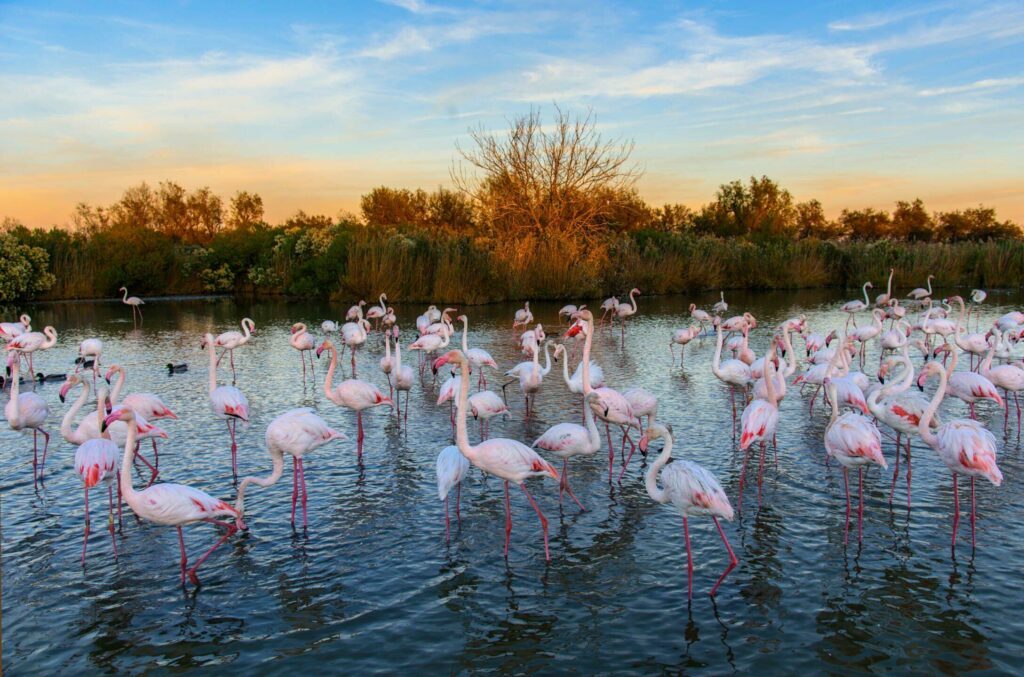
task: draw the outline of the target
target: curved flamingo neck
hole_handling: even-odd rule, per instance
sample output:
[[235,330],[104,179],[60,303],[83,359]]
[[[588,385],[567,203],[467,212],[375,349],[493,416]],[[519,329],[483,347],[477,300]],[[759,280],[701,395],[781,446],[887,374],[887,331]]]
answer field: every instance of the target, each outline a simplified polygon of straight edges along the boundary
[[931,296],[933,292],[932,289],[932,282],[933,276],[929,275],[927,279],[927,287],[928,295]]
[[468,353],[468,319],[464,314],[463,316],[462,349],[464,353]]
[[828,394],[831,405],[831,415],[828,427],[829,429],[836,422],[839,416],[838,398],[837,391],[835,384],[830,379],[827,389]]
[[[396,375],[396,380],[400,375],[402,366],[401,353],[400,342],[396,339],[395,346],[395,363],[394,368]],[[332,364],[333,367],[333,361]]]
[[469,390],[470,390],[468,370],[468,362],[464,356],[458,360],[460,382],[456,420],[456,445],[462,454],[472,462],[477,456],[477,449],[470,445],[467,430],[467,417]]
[[637,304],[635,298],[636,291],[632,289],[629,295],[633,312],[634,314],[637,310]]
[[126,304],[127,302],[127,296],[128,292],[126,288],[123,288],[123,295],[122,302]]
[[717,327],[717,338],[716,349],[713,357],[712,370],[715,376],[721,379],[721,373],[720,369],[721,357],[724,341],[724,336],[720,322]]
[[584,402],[584,422],[588,435],[588,440],[591,448],[595,450],[599,450],[601,445],[601,440],[599,431],[597,427],[592,407],[585,399]]
[[[384,332],[385,336],[386,348],[386,352],[385,359],[390,363],[391,355],[390,330]],[[397,347],[397,340],[396,342],[396,349]]]
[[62,437],[69,442],[73,444],[80,444],[85,441],[78,437],[77,432],[72,430],[72,422],[77,414],[85,404],[89,396],[90,388],[87,381],[83,380],[79,382],[82,386],[82,390],[70,409],[64,416],[61,423],[60,430]]
[[[337,349],[332,343],[328,343],[327,348],[331,354],[331,359],[324,383],[324,391],[326,396],[333,402],[335,401],[333,386],[333,378],[337,364]],[[396,352],[398,364],[400,368],[400,356],[399,347],[396,340]]]
[[126,372],[124,368],[118,364],[113,367],[117,373],[116,381],[110,395],[111,404],[117,404],[119,400],[126,378]]
[[938,449],[939,443],[937,436],[931,430],[931,423],[938,408],[941,402],[944,397],[948,378],[946,370],[940,364],[936,362],[936,368],[939,372],[939,386],[932,400],[919,420],[918,427],[918,432],[921,438],[933,448]]
[[772,406],[776,408],[778,407],[777,395],[774,382],[776,374],[773,361],[775,354],[774,344],[765,357],[764,368],[764,375],[766,388],[767,402]]
[[869,283],[865,283],[862,289],[863,289],[863,293],[865,301],[865,305],[870,305],[870,303],[867,290],[868,288]]
[[550,345],[546,340],[544,344],[545,362],[545,366],[541,373],[546,376],[550,372],[551,368],[551,364]]
[[275,445],[268,445],[268,450],[272,459],[272,471],[267,477],[246,476],[240,484],[236,500],[235,507],[239,514],[243,514],[244,510],[244,498],[246,490],[249,484],[255,484],[264,488],[271,486],[277,482],[283,474],[283,454],[279,448]]
[[670,461],[673,442],[671,435],[667,431],[662,434],[664,441],[664,447],[661,453],[648,470],[645,476],[645,487],[649,495],[655,502],[662,503],[668,503],[668,498],[666,492],[658,486],[657,477],[661,470]]
[[20,357],[16,357],[11,366],[11,389],[8,403],[5,407],[5,413],[9,423],[13,427],[19,426],[19,410],[18,401],[20,393]]
[[122,494],[126,502],[130,505],[134,502],[138,495],[133,486],[132,463],[135,453],[136,440],[138,431],[137,423],[133,414],[127,422],[127,432],[122,463],[120,471],[120,486]]
[[593,325],[592,321],[585,318],[581,318],[585,335],[584,346],[582,360],[582,388],[584,396],[593,390],[591,384],[590,359],[592,344],[592,335]]
[[255,324],[250,318],[242,318],[241,324],[243,331],[245,341],[248,341],[251,336],[251,330]]
[[794,349],[791,340],[790,331],[787,327],[783,332],[783,339],[786,346],[787,354],[787,366],[783,373],[783,378],[790,376],[796,371],[796,358]]
[[568,366],[568,356],[563,346],[559,345],[555,350],[556,358],[560,353],[563,357],[562,367],[564,380],[567,385],[571,384]]

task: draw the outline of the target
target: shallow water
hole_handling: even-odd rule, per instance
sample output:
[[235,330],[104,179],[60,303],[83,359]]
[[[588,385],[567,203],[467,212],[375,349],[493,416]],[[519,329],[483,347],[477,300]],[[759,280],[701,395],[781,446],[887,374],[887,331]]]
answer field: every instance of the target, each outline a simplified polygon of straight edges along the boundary
[[[545,564],[537,519],[519,490],[512,495],[514,529],[508,559],[504,559],[502,483],[473,472],[462,490],[462,523],[447,546],[434,472],[435,455],[451,441],[447,404],[439,408],[429,374],[413,388],[407,429],[383,408],[367,412],[364,463],[356,463],[354,415],[326,401],[321,389],[302,385],[299,357],[288,345],[288,326],[342,316],[348,305],[217,301],[149,302],[140,332],[120,303],[69,303],[30,307],[36,328],[53,323],[61,334],[58,346],[37,358],[37,371],[69,370],[81,339],[99,336],[107,344],[103,362],[128,368],[127,390],[159,393],[181,419],[161,422],[171,435],[161,448],[161,479],[190,484],[226,500],[234,497],[227,432],[208,410],[202,332],[228,330],[245,314],[255,319],[258,334],[236,356],[239,385],[251,401],[252,425],[240,433],[240,474],[267,474],[271,468],[262,435],[269,420],[291,407],[311,406],[352,439],[326,446],[308,456],[309,529],[297,532],[289,525],[291,467],[273,488],[252,491],[247,501],[248,533],[234,537],[201,567],[202,588],[179,586],[175,530],[137,522],[126,507],[116,564],[105,525],[106,496],[92,492],[93,529],[86,568],[80,566],[83,507],[82,484],[73,470],[74,447],[59,439],[59,383],[36,387],[50,405],[53,438],[44,487],[32,489],[31,436],[0,428],[3,668],[9,672],[182,669],[204,666],[281,670],[330,659],[351,673],[421,669],[444,673],[492,670],[602,672],[805,670],[845,673],[863,670],[1015,671],[1024,648],[1021,566],[1024,532],[1021,452],[1016,432],[1004,440],[1001,414],[987,405],[979,409],[1001,443],[1002,488],[978,483],[978,551],[971,553],[968,520],[964,519],[956,558],[950,557],[951,479],[932,452],[915,441],[913,507],[907,511],[902,476],[891,507],[888,472],[867,474],[864,543],[843,546],[844,500],[841,472],[823,462],[824,414],[807,417],[807,398],[792,387],[781,407],[778,469],[768,468],[760,506],[755,482],[748,479],[742,514],[724,528],[740,560],[713,600],[706,595],[726,563],[725,551],[710,520],[689,520],[696,568],[693,605],[687,605],[685,548],[679,514],[649,500],[637,457],[620,484],[608,485],[605,453],[569,464],[573,486],[588,512],[559,506],[554,482],[533,479],[529,485],[551,522],[551,563]],[[741,457],[734,449],[728,391],[710,373],[713,339],[687,345],[684,368],[672,367],[666,341],[673,329],[686,326],[689,297],[640,298],[640,312],[629,324],[623,350],[618,333],[600,332],[593,351],[612,387],[644,386],[660,398],[660,419],[673,424],[677,455],[693,459],[717,474],[735,506]],[[776,323],[802,311],[816,330],[843,324],[838,291],[730,295],[731,311],[750,310],[760,321],[751,344],[760,355]],[[516,385],[508,387],[513,418],[493,422],[491,434],[530,442],[551,425],[580,415],[555,366],[538,396],[536,417],[526,423]],[[520,361],[509,326],[515,305],[469,307],[471,345],[487,348],[505,369]],[[387,388],[376,367],[382,350],[373,340],[359,356],[359,374]],[[215,528],[203,524],[185,529],[190,558],[217,539]],[[982,312],[990,320],[1019,303],[1018,297],[992,292]],[[412,342],[417,307],[399,308],[405,346]],[[535,304],[534,313],[555,332],[557,304]],[[945,417],[965,415],[963,406],[946,402],[940,411]],[[169,376],[165,364],[188,361],[190,371]],[[691,299],[709,307],[716,299],[707,295]],[[327,364],[317,363],[319,384]]]

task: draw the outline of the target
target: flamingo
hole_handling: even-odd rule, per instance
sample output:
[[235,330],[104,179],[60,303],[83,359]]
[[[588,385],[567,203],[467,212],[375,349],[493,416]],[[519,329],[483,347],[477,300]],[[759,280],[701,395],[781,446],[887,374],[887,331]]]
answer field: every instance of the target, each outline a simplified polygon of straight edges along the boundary
[[[144,421],[167,419],[178,419],[177,415],[155,394],[142,392],[130,393],[122,398],[121,393],[126,380],[126,373],[123,367],[115,364],[110,366],[105,376],[105,380],[109,383],[113,374],[119,374],[110,394],[110,402],[112,406],[123,405],[131,408],[145,420],[140,422],[140,432],[144,432]],[[155,437],[151,437],[154,454],[154,472],[159,469],[159,456]],[[141,454],[137,454],[141,459],[146,460]]]
[[557,470],[529,447],[515,440],[504,438],[492,438],[474,446],[469,445],[466,421],[468,407],[469,379],[469,365],[465,356],[460,350],[450,350],[433,363],[433,371],[448,363],[454,363],[458,366],[461,382],[456,420],[456,446],[469,462],[484,472],[499,477],[504,481],[506,517],[505,538],[505,555],[507,559],[512,523],[509,492],[509,481],[518,484],[536,512],[542,527],[546,561],[550,561],[548,542],[548,521],[526,487],[525,480],[531,477],[541,477],[549,475],[558,481],[559,477]]
[[[124,500],[136,515],[145,520],[164,526],[173,526],[177,528],[181,553],[181,584],[185,585],[186,570],[188,562],[185,549],[182,526],[199,522],[207,522],[226,529],[227,533],[199,558],[188,571],[188,577],[195,586],[200,584],[196,571],[213,552],[239,529],[245,528],[241,513],[224,501],[216,499],[204,492],[181,484],[167,483],[154,484],[141,491],[135,492],[132,482],[131,467],[138,433],[135,414],[130,408],[122,408],[108,415],[101,428],[105,428],[115,421],[127,423],[127,433],[120,473],[120,486]],[[212,335],[208,335],[211,354],[211,365],[213,352]],[[218,518],[231,518],[234,522],[225,522]]]
[[355,322],[363,319],[363,312],[362,308],[366,305],[366,300],[360,300],[357,304],[350,307],[346,314],[345,319],[348,322]]
[[401,393],[406,392],[405,419],[407,421],[410,391],[413,385],[414,375],[412,368],[402,364],[401,357],[401,348],[398,339],[398,330],[396,327],[394,331],[396,339],[395,346],[395,359],[393,372],[395,375],[395,389],[397,393],[396,399],[398,403],[398,414],[401,418]]
[[354,322],[346,322],[341,329],[341,337],[343,342],[343,346],[349,349],[351,360],[352,377],[356,378],[356,350],[366,343],[369,324],[365,319],[361,318]]
[[980,289],[974,289],[971,293],[971,305],[967,312],[967,324],[969,329],[971,312],[976,304],[978,305],[983,304],[987,297],[987,292]]
[[675,362],[674,357],[674,345],[681,345],[680,367],[682,368],[685,355],[685,346],[700,334],[701,328],[697,324],[686,329],[679,329],[673,332],[672,336],[669,342],[670,351],[673,367]]
[[[422,351],[421,355],[432,355],[442,348],[447,347],[450,341],[450,331],[446,329],[439,334],[423,334],[409,346],[409,350]],[[423,363],[421,360],[421,374],[422,372]]]
[[764,379],[766,391],[766,399],[754,399],[745,407],[741,417],[741,432],[739,449],[744,452],[743,468],[741,472],[739,492],[739,504],[742,505],[742,495],[745,478],[746,463],[749,456],[749,448],[756,443],[760,443],[761,450],[758,477],[759,496],[763,473],[766,443],[770,440],[774,441],[779,417],[778,401],[775,389],[776,372],[774,363],[776,346],[772,344],[766,357]]
[[697,322],[701,330],[704,330],[704,322],[711,323],[711,316],[705,311],[701,309],[698,309],[695,303],[691,303],[689,306],[690,317]]
[[567,491],[583,512],[586,510],[572,490],[568,482],[567,467],[568,459],[574,456],[592,456],[601,448],[601,442],[591,405],[596,403],[600,406],[600,394],[593,390],[584,397],[584,427],[574,423],[560,423],[550,428],[532,443],[532,447],[547,451],[563,459],[563,464],[559,489],[559,499],[561,504],[563,492]]
[[337,351],[333,343],[329,340],[325,340],[316,350],[318,359],[325,349],[331,352],[331,360],[324,384],[324,391],[327,398],[335,404],[355,411],[357,420],[357,459],[361,463],[364,434],[362,419],[363,410],[383,405],[394,407],[394,403],[389,397],[385,397],[375,385],[358,379],[351,379],[345,380],[333,387],[333,377],[337,364]]
[[658,402],[656,397],[647,390],[641,387],[632,387],[623,391],[623,395],[629,404],[634,416],[642,421],[642,417],[647,416],[647,427],[649,428],[657,418]]
[[520,326],[525,326],[531,324],[534,317],[530,309],[528,300],[524,305],[524,309],[520,309],[515,312],[514,321],[512,327],[514,329]]
[[434,305],[430,305],[427,310],[425,314],[428,319],[428,324],[431,323],[437,322],[443,317],[443,313]]
[[836,330],[833,330],[824,336],[818,333],[813,333],[805,336],[806,354],[809,358],[813,354],[828,347],[837,334]]
[[[659,423],[648,429],[640,441],[641,448],[645,451],[651,440],[664,439],[663,451],[646,472],[645,485],[649,496],[656,502],[662,504],[670,503],[682,514],[687,557],[688,579],[688,598],[692,600],[693,578],[693,561],[688,528],[688,516],[711,516],[728,553],[730,562],[709,593],[712,597],[716,594],[718,587],[739,562],[719,522],[719,518],[732,521],[734,513],[729,500],[716,477],[701,466],[688,460],[672,458],[673,437],[670,430]],[[663,488],[659,488],[657,481],[660,472]]]
[[1016,311],[1012,311],[995,320],[994,327],[1000,331],[1006,332],[1017,331],[1024,322],[1024,312]]
[[[777,403],[781,402],[785,397],[787,390],[787,380],[796,370],[795,352],[793,349],[790,337],[790,332],[787,330],[783,332],[783,343],[787,360],[785,368],[776,372],[775,379],[773,384],[775,389],[775,398]],[[753,397],[759,399],[768,399],[766,378],[762,377],[755,382],[753,390]]]
[[[975,420],[975,405],[985,399],[991,400],[1002,408],[1007,405],[998,393],[996,386],[987,378],[978,373],[970,371],[955,371],[958,357],[955,351],[951,350],[953,358],[947,372],[948,376],[947,387],[948,394],[961,400],[969,405],[969,417]],[[919,389],[923,391],[924,381],[924,374],[922,374],[917,383]],[[936,348],[936,352],[943,348],[949,349],[948,345]]]
[[489,432],[489,419],[502,415],[508,415],[510,411],[507,405],[497,394],[489,390],[485,390],[472,394],[468,400],[470,411],[474,418],[480,421],[481,433],[481,438],[485,440]]
[[[133,323],[137,321],[141,324],[142,318],[142,312],[140,306],[146,303],[140,298],[136,296],[128,297],[128,293],[126,287],[122,287],[118,290],[123,292],[122,303],[131,307],[133,312]],[[136,320],[136,312],[138,316]]]
[[885,293],[877,296],[875,300],[875,307],[881,308],[889,305],[892,298],[892,282],[894,274],[894,268],[890,268],[890,273],[888,278],[887,289]]
[[532,357],[534,349],[541,345],[547,337],[542,324],[537,324],[534,328],[523,332],[520,337],[519,341],[522,353],[528,356]]
[[461,482],[467,475],[470,465],[468,459],[462,454],[457,446],[450,445],[443,448],[437,457],[436,466],[436,473],[439,499],[443,502],[445,511],[446,543],[450,542],[450,522],[448,504],[448,495],[454,486],[457,494],[455,508],[457,519],[461,525],[460,503],[461,495]]
[[585,304],[578,306],[571,304],[567,304],[562,307],[558,312],[558,317],[560,321],[564,317],[571,320],[572,316],[580,310],[586,307]]
[[391,378],[391,374],[394,368],[395,362],[391,354],[391,345],[390,340],[393,330],[396,341],[396,348],[397,346],[398,330],[397,327],[393,329],[391,327],[384,331],[385,345],[385,356],[381,358],[379,364],[381,372],[384,373],[387,378],[389,386],[389,397],[393,397],[394,393],[393,386],[393,382]]
[[713,312],[718,315],[722,315],[727,312],[729,307],[728,303],[724,300],[724,291],[720,291],[720,300],[714,304],[713,308]]
[[367,320],[374,320],[374,330],[378,330],[380,321],[387,313],[387,306],[386,304],[387,298],[386,294],[382,293],[379,296],[378,301],[379,305],[376,305],[368,309],[365,316]]
[[922,301],[932,295],[932,281],[935,276],[930,274],[927,278],[927,289],[923,288],[917,288],[908,293],[906,298],[910,298],[916,301]]
[[386,328],[390,328],[394,326],[397,322],[397,318],[393,308],[389,306],[384,316],[382,317],[381,322],[382,326]]
[[975,525],[976,519],[975,496],[975,477],[987,478],[995,486],[1001,486],[1003,476],[997,464],[997,451],[995,438],[984,426],[973,420],[958,419],[947,422],[934,433],[930,429],[931,421],[945,393],[947,382],[947,371],[937,362],[931,361],[921,369],[926,378],[938,374],[939,386],[918,425],[918,433],[925,442],[936,451],[939,457],[951,471],[953,479],[954,511],[951,547],[955,555],[956,536],[959,519],[959,502],[957,480],[958,473],[971,478],[971,510],[972,550],[975,545]]
[[80,359],[79,365],[76,370],[83,367],[86,362],[87,358],[92,358],[93,384],[95,386],[97,376],[103,349],[103,343],[101,339],[95,338],[90,338],[80,342],[78,354]]
[[294,528],[296,507],[301,485],[301,499],[304,530],[307,526],[307,489],[304,472],[304,459],[305,455],[334,440],[348,439],[343,433],[333,429],[310,408],[301,408],[288,411],[276,417],[268,426],[266,432],[266,445],[272,461],[272,473],[264,478],[252,476],[245,477],[239,487],[235,506],[239,519],[244,515],[244,501],[246,489],[251,483],[264,488],[274,485],[283,475],[284,453],[293,457],[293,487],[291,513],[291,523]]
[[[525,398],[525,417],[530,418],[532,400],[541,387],[544,377],[551,371],[551,364],[549,348],[549,343],[545,340],[544,349],[546,364],[542,369],[539,363],[540,350],[534,346],[532,361],[523,361],[504,374],[518,379],[520,389]],[[503,390],[507,385],[511,382],[504,384]]]
[[884,319],[884,312],[878,308],[872,309],[872,324],[856,328],[850,335],[855,341],[860,342],[860,362],[862,369],[864,365],[866,349],[869,341],[878,337],[882,331],[882,323]]
[[867,290],[874,287],[870,281],[863,284],[863,289],[864,301],[856,300],[850,301],[841,306],[840,310],[848,314],[846,325],[847,330],[851,320],[856,328],[856,322],[855,315],[865,310],[869,307],[870,301],[868,295]]
[[[559,344],[555,346],[554,353],[555,359],[564,358],[562,363],[563,369],[563,379],[571,393],[579,395],[583,395],[582,362],[578,365],[571,377],[568,372],[568,360],[565,355],[566,350],[564,344]],[[604,386],[604,378],[603,369],[598,365],[596,361],[591,361],[589,369],[590,369],[591,384],[596,388],[600,388]]]
[[208,391],[211,409],[215,416],[225,421],[231,438],[231,456],[233,477],[237,477],[237,453],[236,428],[238,419],[248,424],[249,418],[249,405],[246,397],[239,389],[233,386],[218,386],[216,368],[214,338],[212,334],[206,333],[201,347],[207,350],[209,358],[209,372]]
[[[9,400],[5,407],[5,415],[10,426],[15,431],[33,429],[34,454],[33,459],[33,473],[34,483],[42,480],[50,435],[43,427],[49,415],[49,408],[44,399],[33,392],[20,393],[20,379],[19,375],[20,361],[15,355],[11,354],[8,358],[7,365],[10,371],[10,378],[11,388]],[[42,464],[38,464],[38,434],[44,435],[44,447]]]
[[24,333],[31,331],[31,317],[27,314],[22,314],[17,322],[13,323],[5,322],[0,323],[0,339],[9,341]]
[[633,288],[629,293],[630,303],[620,303],[616,309],[616,315],[619,319],[623,345],[624,345],[624,335],[626,320],[636,314],[637,310],[637,305],[635,296],[641,294],[639,289]]
[[28,356],[30,375],[34,373],[33,355],[36,351],[49,349],[56,345],[57,339],[56,330],[51,326],[45,326],[42,332],[25,332],[11,340],[5,348],[9,351],[15,351],[22,356]]
[[888,330],[880,336],[879,343],[881,348],[880,361],[885,357],[886,353],[894,352],[908,345],[908,341],[911,331],[911,327],[906,321],[901,319],[894,327]]
[[315,371],[312,359],[312,352],[316,347],[314,338],[308,333],[306,325],[300,322],[292,325],[290,330],[291,335],[289,340],[291,347],[299,351],[303,369],[303,378],[304,390],[306,385],[306,355],[309,354],[310,366],[310,370],[315,380]]
[[838,461],[842,467],[846,500],[846,518],[844,530],[844,544],[848,542],[850,510],[850,495],[848,483],[848,469],[854,468],[858,469],[859,491],[858,518],[858,541],[862,540],[863,528],[863,470],[866,465],[875,464],[887,470],[887,465],[881,450],[881,436],[875,425],[866,417],[859,413],[849,412],[839,415],[838,397],[833,380],[829,376],[824,382],[832,407],[832,415],[824,436],[824,442],[827,454]]
[[[636,446],[629,436],[629,428],[634,427],[640,429],[639,419],[635,416],[627,399],[619,392],[608,387],[595,387],[591,372],[591,352],[593,336],[593,315],[588,309],[578,312],[577,322],[565,333],[568,338],[583,332],[585,337],[582,361],[582,377],[583,391],[585,395],[593,391],[599,394],[600,400],[590,405],[593,411],[605,424],[609,449],[608,456],[609,466],[608,479],[611,484],[614,459],[614,451],[611,439],[610,424],[619,425],[623,432],[621,455],[627,440],[631,443],[630,459]],[[620,478],[629,461],[628,457],[623,463],[623,471],[620,471]]]
[[[81,561],[84,568],[87,545],[90,529],[89,490],[102,483],[106,484],[108,491],[108,525],[113,547],[114,560],[118,557],[114,524],[114,510],[113,483],[117,475],[117,459],[119,450],[116,444],[109,438],[97,438],[84,441],[76,450],[74,458],[74,469],[83,482],[85,507],[84,508],[85,520]],[[120,499],[120,488],[118,493]]]
[[487,387],[487,382],[484,373],[484,367],[498,368],[496,363],[490,353],[483,349],[477,348],[469,349],[467,336],[468,332],[468,318],[464,313],[456,319],[463,321],[462,344],[462,350],[470,363],[471,369],[476,369],[478,372],[478,390]]
[[[971,365],[972,371],[974,366],[974,358],[980,358],[988,351],[988,343],[985,335],[980,333],[963,334],[965,318],[965,307],[963,298],[959,296],[955,296],[948,300],[958,303],[960,307],[960,314],[956,324],[953,336],[956,346],[965,352],[971,354]],[[969,323],[969,316],[967,320]]]
[[721,361],[721,356],[724,338],[722,322],[717,322],[717,343],[712,365],[712,372],[716,377],[729,387],[731,397],[733,413],[733,424],[735,429],[736,412],[735,395],[735,388],[741,388],[745,391],[752,379],[750,367],[740,360],[732,359]]
[[607,318],[609,314],[614,312],[617,308],[619,304],[619,301],[617,297],[609,297],[602,302],[600,308],[603,312],[601,320],[601,324],[603,324]]
[[1001,333],[989,339],[990,347],[984,360],[980,366],[978,373],[986,378],[997,387],[1003,388],[1005,401],[1004,412],[1004,431],[1008,426],[1008,415],[1009,393],[1013,393],[1017,412],[1018,430],[1020,429],[1021,411],[1018,396],[1019,392],[1024,389],[1024,370],[1015,365],[999,365],[993,368],[991,364],[998,342],[1003,337]]
[[[416,318],[415,324],[420,335],[422,335],[426,333],[428,327],[432,324],[433,320],[431,312],[436,310],[436,306],[432,305],[428,307],[427,311]],[[437,318],[440,319],[440,312],[438,312]]]
[[429,324],[425,330],[420,333],[426,334],[438,334],[446,330],[449,334],[453,334],[454,330],[450,315],[452,313],[457,312],[457,308],[446,307],[437,320]]
[[215,339],[214,343],[215,347],[223,349],[218,360],[218,364],[223,357],[225,352],[229,354],[232,373],[232,382],[236,381],[236,375],[234,361],[234,350],[247,343],[251,337],[255,329],[255,324],[252,319],[246,317],[241,320],[242,333],[236,330],[226,331],[218,335]]
[[331,320],[324,320],[321,324],[321,331],[325,336],[333,333],[337,333],[339,329],[339,325],[335,321]]
[[87,401],[90,393],[89,382],[80,378],[78,375],[72,374],[67,379],[59,391],[59,399],[64,404],[68,392],[75,386],[81,384],[82,389],[78,397],[63,417],[60,428],[61,435],[68,443],[80,445],[91,439],[99,438],[100,423],[107,412],[101,406],[97,417],[86,415],[76,429],[72,429],[72,424],[78,413]]

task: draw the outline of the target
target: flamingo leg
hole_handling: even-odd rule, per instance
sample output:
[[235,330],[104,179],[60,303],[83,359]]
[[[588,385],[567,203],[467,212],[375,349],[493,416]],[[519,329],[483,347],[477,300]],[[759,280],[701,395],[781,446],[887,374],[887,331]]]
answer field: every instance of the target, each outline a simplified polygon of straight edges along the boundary
[[450,543],[450,522],[448,506],[448,498],[446,494],[443,502],[444,506],[445,518],[445,523],[446,543]]
[[120,473],[116,474],[117,490],[117,514],[118,528],[120,529],[122,526],[122,499],[120,477]]
[[34,484],[38,482],[39,478],[38,471],[38,444],[37,446],[38,431],[34,429],[33,432],[34,452],[33,459],[33,472]]
[[[362,456],[364,433],[362,419],[362,415],[361,410],[357,412],[357,459],[361,462]],[[407,408],[408,406],[408,393],[407,395]]]
[[971,525],[972,545],[972,552],[976,546],[976,540],[975,536],[976,528],[976,512],[975,489],[975,479],[972,475],[971,480],[971,516],[970,521]]
[[187,563],[187,559],[182,530],[180,526],[177,526],[181,556],[180,560],[181,574],[181,585],[185,586],[185,580]]
[[521,483],[520,486],[527,498],[537,514],[542,528],[546,562],[550,561],[550,557],[548,543],[548,521],[535,501],[532,496],[526,488],[525,483]]
[[911,442],[909,434],[906,439],[906,471],[907,493],[907,506],[909,510],[911,506],[911,484],[912,474],[911,451]]
[[41,462],[39,468],[39,480],[42,481],[44,476],[47,453],[50,436],[45,430],[41,428],[37,430],[44,436],[44,448]]
[[614,459],[614,455],[609,423],[606,420],[606,431],[609,451],[608,456],[609,467],[608,474],[608,479],[610,485],[612,481],[612,474]]
[[403,423],[407,426],[408,419],[409,403],[410,391],[406,391],[405,398],[406,402],[404,414],[404,419]]
[[955,556],[955,550],[957,530],[959,522],[959,509],[958,486],[957,475],[953,472],[953,483],[954,505],[953,527],[952,532],[951,549],[954,556]]
[[738,560],[717,518],[718,517],[711,516],[716,526],[729,555],[730,562],[726,569],[720,576],[711,590],[709,594],[713,597],[716,593],[719,586],[726,577],[738,564]]
[[219,525],[226,526],[227,532],[207,551],[196,561],[188,572],[189,578],[195,586],[201,584],[196,572],[199,567],[214,551],[237,531],[237,527],[233,524],[221,522],[214,520],[204,520]]
[[844,534],[844,546],[848,543],[849,522],[851,509],[850,496],[848,482],[848,472],[845,466],[843,470],[844,487],[846,495],[846,508]]
[[743,494],[745,483],[747,464],[750,452],[748,446],[748,449],[744,451],[744,456],[741,471],[738,492],[738,511],[742,511],[742,506]]
[[84,490],[85,502],[85,518],[83,539],[81,561],[82,566],[85,567],[85,560],[87,543],[90,531],[90,515],[88,497],[89,499],[89,490],[87,486]]
[[896,457],[890,495],[890,504],[892,504],[897,479],[899,471],[900,458],[901,452],[901,432],[897,430],[896,437]]
[[510,507],[509,486],[508,480],[504,480],[505,500],[505,510],[506,516],[505,535],[504,554],[507,560],[511,532],[512,530],[512,520]]
[[457,495],[456,500],[456,510],[457,521],[461,527],[461,515],[460,511],[461,495],[461,479],[456,486],[456,491]]
[[158,475],[158,473],[154,465],[144,456],[138,452],[139,447],[139,443],[136,443],[136,449],[135,458],[142,461],[145,466],[151,471],[151,477],[147,486],[147,487],[152,485]]
[[858,542],[862,542],[863,538],[863,510],[864,506],[863,487],[863,468],[858,468],[859,493],[858,508]]
[[306,529],[308,525],[307,510],[307,487],[304,472],[304,460],[301,458],[298,459],[298,465],[301,483],[301,498],[303,518],[303,528]]
[[151,438],[154,455],[154,465],[157,472],[159,471],[159,457],[158,450],[155,437]]
[[113,507],[113,483],[108,484],[108,526],[112,540],[112,544],[115,561],[118,559],[118,555],[115,532],[114,526]]
[[688,529],[688,521],[686,516],[684,514],[683,518],[684,538],[686,547],[687,559],[688,583],[688,599],[692,600],[693,580],[693,573],[694,571],[693,560]]
[[579,507],[581,511],[585,512],[586,508],[581,503],[572,490],[567,477],[567,458],[563,463],[563,470],[560,485],[560,504],[561,502],[561,488],[564,484],[564,489],[568,492],[570,496],[576,503]]
[[293,486],[291,512],[291,524],[294,525],[295,521],[295,514],[298,497],[298,461],[296,457],[293,457]]
[[235,383],[236,381],[236,371],[233,356],[233,350],[229,351],[230,357],[230,363],[232,371],[232,382]]
[[233,475],[236,479],[238,474],[237,465],[237,456],[236,427],[237,419],[231,418],[228,422],[228,426],[231,439],[231,454]]
[[307,377],[306,374],[306,361],[304,351],[300,351],[300,359],[302,363],[303,371],[303,384],[305,389]]

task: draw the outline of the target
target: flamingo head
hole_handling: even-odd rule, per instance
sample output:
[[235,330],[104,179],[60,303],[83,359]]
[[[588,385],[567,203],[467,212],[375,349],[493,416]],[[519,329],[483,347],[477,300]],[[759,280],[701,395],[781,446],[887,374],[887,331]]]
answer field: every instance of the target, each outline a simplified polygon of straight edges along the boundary
[[133,411],[126,407],[122,407],[108,414],[104,419],[100,427],[100,433],[106,432],[106,431],[110,425],[118,421],[122,421],[127,422],[135,420],[135,415]]
[[81,381],[77,375],[70,375],[62,386],[59,392],[59,398],[62,403],[65,402],[67,393],[74,386],[76,385]]
[[464,314],[457,316],[457,321],[468,322],[468,317]]
[[329,340],[324,340],[317,348],[315,352],[318,359],[323,351],[334,348],[333,343]]
[[111,380],[113,374],[117,372],[118,366],[113,364],[106,373],[104,377],[107,383],[109,384]]
[[127,291],[126,287],[122,286],[123,287],[120,287],[118,291],[127,292]]
[[294,335],[294,334],[298,333],[302,326],[301,323],[296,323],[292,325],[290,329],[290,333]]
[[437,358],[432,364],[432,371],[436,374],[439,368],[451,362],[455,362],[461,367],[465,366],[465,357],[460,350],[452,350]]
[[630,293],[632,294],[641,295],[641,291],[639,289],[635,288],[633,288]]
[[870,281],[866,283],[866,287],[870,289],[873,289],[873,285]]

